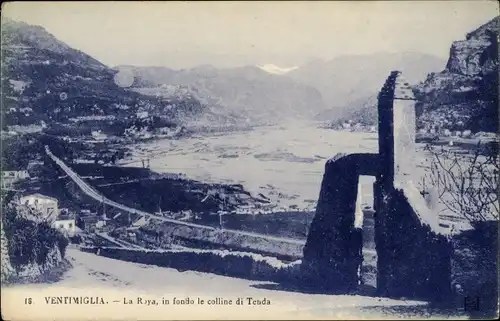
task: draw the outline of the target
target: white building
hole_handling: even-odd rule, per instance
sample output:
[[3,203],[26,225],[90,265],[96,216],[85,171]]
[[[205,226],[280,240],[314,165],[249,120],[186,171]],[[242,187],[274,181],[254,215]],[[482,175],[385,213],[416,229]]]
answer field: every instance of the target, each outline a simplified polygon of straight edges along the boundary
[[107,135],[101,132],[103,131],[99,130],[97,131],[92,131],[91,134],[93,138],[97,141],[104,141],[107,137]]
[[65,234],[71,237],[74,236],[77,231],[76,222],[77,221],[73,218],[67,217],[61,217],[57,219],[53,222],[53,226],[60,231]]
[[103,228],[105,225],[106,227],[106,221],[105,219],[101,219],[99,220],[95,223],[95,227],[98,229]]
[[462,134],[462,137],[469,138],[473,135],[472,134],[471,130],[464,130]]
[[28,171],[26,170],[21,170],[19,171],[2,171],[1,186],[5,189],[12,188],[13,184],[21,180],[26,179],[30,177]]
[[31,209],[37,215],[42,219],[53,221],[59,216],[59,207],[58,200],[54,198],[37,193],[33,194],[24,196],[19,199],[19,205],[25,206]]
[[148,117],[149,115],[150,114],[146,111],[140,111],[136,113],[136,117],[140,119],[143,119]]

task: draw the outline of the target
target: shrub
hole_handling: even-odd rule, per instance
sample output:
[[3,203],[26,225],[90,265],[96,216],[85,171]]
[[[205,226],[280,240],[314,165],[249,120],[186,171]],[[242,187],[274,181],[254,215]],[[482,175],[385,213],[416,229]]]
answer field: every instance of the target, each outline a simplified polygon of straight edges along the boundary
[[17,270],[24,266],[31,264],[35,264],[42,265],[46,263],[49,254],[56,246],[63,257],[67,246],[69,242],[63,234],[51,227],[48,222],[36,222],[28,219],[21,216],[13,206],[4,206],[2,216],[2,221],[6,237],[8,241],[8,251],[12,266]]
[[143,250],[103,247],[98,249],[90,247],[81,247],[82,251],[90,253],[97,253],[103,256],[121,260],[172,268],[182,271],[190,270],[208,273],[258,280],[264,280],[280,282],[287,281],[298,280],[299,276],[298,262],[286,263],[272,257],[266,257],[258,254],[241,252],[232,252],[225,250],[200,250],[194,249],[172,250]]
[[[425,192],[429,187],[437,189],[437,197],[446,207],[450,211],[474,225],[477,222],[492,220],[498,220],[499,207],[498,186],[500,167],[498,160],[498,147],[494,148],[483,145],[479,142],[475,148],[468,154],[459,154],[443,148],[440,150],[427,145],[427,149],[432,155],[430,170],[422,183]],[[498,146],[497,142],[489,145]]]
[[454,256],[452,262],[452,283],[457,294],[463,297],[480,297],[481,311],[486,314],[494,315],[497,310],[498,304],[498,264],[497,260],[498,248],[498,224],[494,221],[480,222],[475,223],[474,229],[464,231],[453,238]]

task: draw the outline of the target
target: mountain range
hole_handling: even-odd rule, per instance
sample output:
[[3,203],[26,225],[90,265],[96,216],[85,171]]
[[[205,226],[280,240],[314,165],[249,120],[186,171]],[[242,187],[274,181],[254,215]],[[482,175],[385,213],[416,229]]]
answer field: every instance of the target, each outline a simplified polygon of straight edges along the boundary
[[334,120],[363,104],[365,100],[376,95],[390,70],[397,69],[404,70],[405,76],[413,83],[424,80],[428,72],[438,70],[446,62],[436,57],[419,53],[401,53],[399,54],[378,54],[362,56],[346,56],[327,61],[315,60],[305,65],[298,67],[283,68],[270,64],[259,66],[248,66],[237,68],[218,69],[210,65],[205,65],[190,69],[175,70],[164,67],[146,67],[118,66],[117,69],[131,70],[136,78],[134,88],[149,88],[147,92],[153,92],[152,89],[167,85],[187,86],[199,100],[211,106],[217,106],[232,115],[240,115],[254,123],[276,122],[288,117],[325,120]]
[[[91,126],[116,127],[120,133],[146,116],[159,118],[152,123],[171,126],[221,126],[260,125],[280,122],[288,118],[321,120],[329,122],[350,119],[369,125],[376,124],[376,96],[391,70],[400,70],[414,87],[422,114],[420,119],[426,123],[435,118],[445,117],[440,112],[460,114],[455,122],[464,123],[464,119],[471,115],[472,121],[466,125],[473,130],[492,129],[496,123],[491,107],[497,102],[498,84],[496,46],[495,38],[498,34],[498,18],[469,33],[465,40],[455,42],[452,46],[448,62],[436,57],[416,52],[343,56],[327,61],[317,59],[298,67],[279,67],[271,63],[233,68],[217,68],[209,64],[187,69],[176,70],[161,66],[157,67],[118,66],[110,68],[92,57],[61,42],[43,28],[2,18],[2,97],[5,125],[33,124],[42,121],[51,124],[67,124],[76,118],[99,117],[107,120]],[[130,76],[130,83],[121,83],[121,74]]]
[[224,111],[227,115],[231,115],[251,124],[263,124],[279,122],[286,118],[296,118],[310,119],[325,108],[321,94],[313,87],[299,83],[288,77],[267,72],[256,66],[245,66],[236,68],[218,69],[210,65],[205,65],[190,69],[174,70],[164,67],[149,67],[117,66],[116,69],[132,71],[135,77],[133,87],[136,91],[162,95],[166,86],[184,86],[199,100],[211,108]]
[[343,56],[327,61],[316,60],[286,74],[299,82],[311,85],[320,91],[329,108],[342,108],[362,98],[370,97],[378,92],[388,76],[391,70],[401,70],[410,83],[417,83],[425,79],[426,75],[441,68],[445,61],[437,57],[417,52],[404,52],[402,53],[380,53],[369,55],[357,55]]

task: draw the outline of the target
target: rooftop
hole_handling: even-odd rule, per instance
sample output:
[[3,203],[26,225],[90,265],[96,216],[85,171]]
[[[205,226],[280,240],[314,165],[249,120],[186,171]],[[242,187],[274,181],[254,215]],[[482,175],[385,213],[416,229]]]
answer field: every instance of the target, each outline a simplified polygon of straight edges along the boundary
[[27,194],[22,196],[21,199],[30,197],[35,198],[42,199],[46,199],[54,201],[59,201],[55,198],[38,193],[33,193],[35,194]]
[[75,216],[70,214],[62,214],[57,217],[57,220],[71,220],[75,219]]

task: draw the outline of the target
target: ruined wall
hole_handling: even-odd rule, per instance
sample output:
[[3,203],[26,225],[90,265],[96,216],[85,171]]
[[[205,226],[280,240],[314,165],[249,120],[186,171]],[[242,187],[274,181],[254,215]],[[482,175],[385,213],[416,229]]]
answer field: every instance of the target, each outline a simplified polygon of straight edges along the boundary
[[451,245],[446,236],[439,234],[432,230],[430,226],[422,222],[413,209],[407,197],[402,190],[394,189],[387,192],[375,182],[375,192],[376,196],[375,205],[375,239],[378,258],[377,265],[377,288],[379,295],[393,297],[405,297],[438,300],[450,297],[451,267],[450,258],[452,251]]
[[315,287],[333,291],[348,291],[353,290],[357,287],[359,278],[358,273],[358,268],[362,262],[362,231],[354,226],[359,176],[373,169],[376,165],[375,154],[338,154],[326,163],[325,170],[315,216],[312,222],[305,247],[301,270],[303,282]]
[[450,294],[451,282],[451,244],[439,229],[438,216],[427,207],[425,201],[411,182],[417,182],[418,177],[414,177],[415,161],[415,101],[410,88],[399,72],[392,72],[379,95],[379,152],[381,160],[381,169],[374,186],[375,228],[375,241],[378,258],[377,265],[377,289],[380,295],[399,297],[415,297],[436,300],[444,298]]
[[378,97],[379,131],[379,154],[339,154],[327,162],[315,215],[309,231],[301,267],[303,282],[324,290],[345,292],[358,288],[358,268],[362,261],[362,231],[354,227],[357,192],[359,175],[372,175],[377,177],[374,187],[375,231],[375,245],[377,253],[377,290],[381,296],[407,297],[436,300],[448,297],[451,289],[451,243],[440,231],[437,213],[428,208],[424,199],[412,182],[417,182],[419,177],[414,177],[415,167],[415,101],[411,88],[400,72],[395,71],[390,74]]

